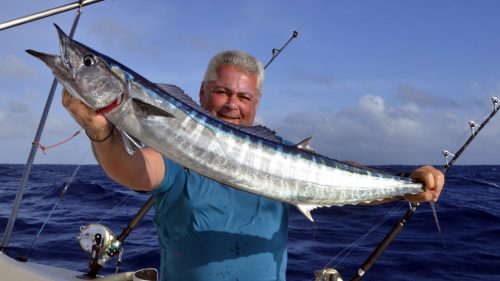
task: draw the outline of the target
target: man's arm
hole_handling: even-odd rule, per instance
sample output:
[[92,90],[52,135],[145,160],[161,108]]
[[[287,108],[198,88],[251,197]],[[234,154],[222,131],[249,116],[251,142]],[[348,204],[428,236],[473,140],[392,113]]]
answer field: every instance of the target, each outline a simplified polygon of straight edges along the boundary
[[162,155],[156,151],[150,148],[145,148],[139,149],[132,155],[128,154],[124,146],[121,136],[107,120],[103,115],[97,113],[64,90],[62,100],[64,106],[77,122],[84,128],[91,139],[91,144],[96,159],[101,167],[110,178],[119,183],[135,190],[149,191],[157,187],[161,182],[164,176],[165,170],[165,165]]

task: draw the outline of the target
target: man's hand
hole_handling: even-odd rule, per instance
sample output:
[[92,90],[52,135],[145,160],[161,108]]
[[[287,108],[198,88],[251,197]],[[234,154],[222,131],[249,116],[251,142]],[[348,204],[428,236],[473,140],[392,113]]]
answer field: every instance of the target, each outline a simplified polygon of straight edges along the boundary
[[65,90],[63,90],[62,97],[62,103],[78,124],[80,124],[90,136],[94,139],[99,140],[103,139],[107,136],[109,136],[111,130],[113,130],[112,126],[103,115],[97,113],[82,102],[76,98],[72,96]]
[[409,177],[423,183],[424,191],[418,194],[411,194],[405,195],[405,199],[410,202],[437,201],[443,188],[445,180],[442,172],[435,168],[431,166],[423,166],[418,168],[411,173]]

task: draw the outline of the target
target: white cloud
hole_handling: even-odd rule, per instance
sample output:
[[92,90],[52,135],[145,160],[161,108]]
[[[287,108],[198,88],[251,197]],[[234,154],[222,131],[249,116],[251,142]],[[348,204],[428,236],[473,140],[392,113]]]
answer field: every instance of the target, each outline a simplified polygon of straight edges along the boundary
[[449,136],[454,136],[464,128],[458,125],[461,120],[451,113],[445,114],[438,112],[434,114],[422,113],[416,104],[411,103],[396,107],[388,105],[381,96],[367,95],[360,98],[357,104],[334,113],[325,111],[309,112],[292,112],[279,122],[275,123],[273,127],[286,138],[295,142],[307,136],[313,136],[312,146],[320,153],[337,159],[358,161],[363,164],[406,164],[441,163],[441,157],[440,153],[444,146],[457,140]]

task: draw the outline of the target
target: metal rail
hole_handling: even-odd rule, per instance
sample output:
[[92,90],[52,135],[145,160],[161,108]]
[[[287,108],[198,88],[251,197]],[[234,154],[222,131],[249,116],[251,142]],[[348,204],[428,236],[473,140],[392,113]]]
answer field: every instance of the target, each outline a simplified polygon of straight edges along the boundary
[[80,8],[87,5],[93,4],[98,2],[105,1],[103,0],[81,0],[76,2],[64,5],[54,8],[23,17],[5,22],[0,24],[0,31],[6,29],[37,20],[61,13],[71,10]]
[[[7,224],[6,229],[3,235],[2,242],[0,249],[1,252],[6,253],[11,235],[25,190],[37,150],[46,121],[57,86],[58,83],[56,78],[54,78],[52,84],[38,127],[26,165],[23,174],[20,186],[16,195],[12,211]],[[78,10],[75,16],[70,33],[69,37],[72,38],[78,24],[81,13],[81,7],[83,7],[84,3],[89,4],[104,0],[94,0],[84,1],[82,0],[71,5],[77,5]],[[32,18],[29,20],[19,20],[14,24],[10,24],[10,27],[38,19],[36,18]],[[59,8],[70,6],[68,5],[55,8],[59,11],[51,14],[63,12]],[[45,17],[51,15],[46,13]]]

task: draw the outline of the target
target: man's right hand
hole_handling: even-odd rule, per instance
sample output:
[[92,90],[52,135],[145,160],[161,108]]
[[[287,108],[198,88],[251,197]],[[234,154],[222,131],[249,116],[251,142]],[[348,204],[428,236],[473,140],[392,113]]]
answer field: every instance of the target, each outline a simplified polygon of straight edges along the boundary
[[85,129],[88,135],[92,140],[92,145],[94,154],[101,167],[110,178],[123,185],[136,190],[142,190],[146,191],[151,190],[158,186],[163,179],[165,171],[165,166],[163,156],[153,149],[146,147],[138,150],[132,155],[128,154],[123,145],[121,138],[110,122],[101,114],[90,108],[82,102],[64,90],[62,94],[62,103],[75,120],[79,124]]
[[83,103],[83,102],[69,94],[69,92],[64,89],[62,95],[62,103],[78,124],[79,124],[84,128],[88,135],[92,137],[95,140],[101,140],[110,135],[111,131],[113,128],[109,122],[103,115],[98,113]]

